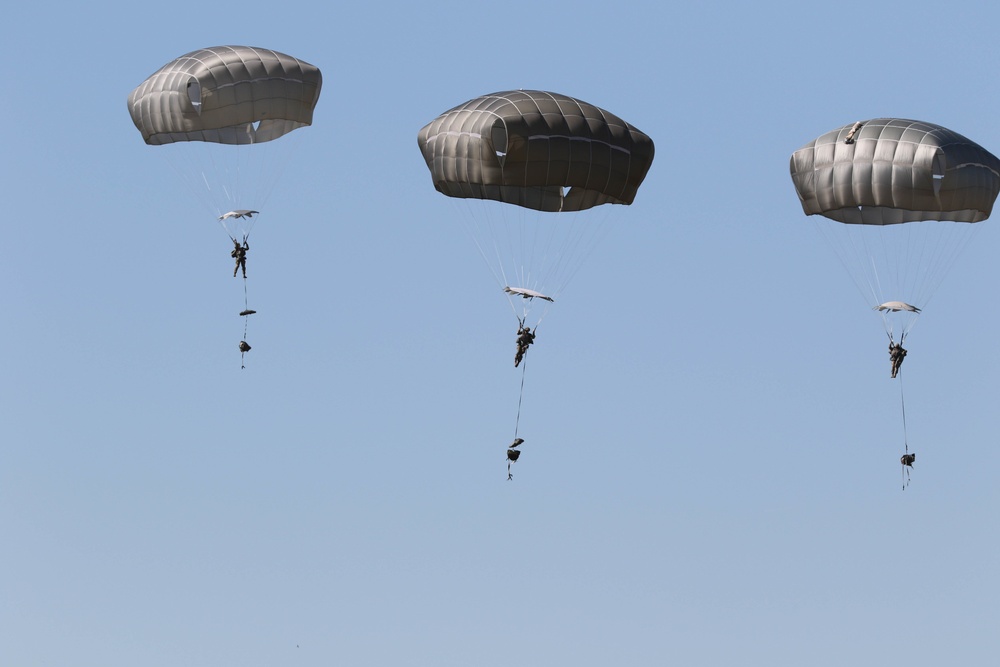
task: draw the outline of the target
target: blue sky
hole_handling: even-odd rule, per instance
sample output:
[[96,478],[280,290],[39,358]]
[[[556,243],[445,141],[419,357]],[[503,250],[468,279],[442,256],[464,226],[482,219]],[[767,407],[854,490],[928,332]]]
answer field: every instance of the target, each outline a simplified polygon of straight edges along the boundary
[[[819,134],[859,119],[893,116],[939,123],[999,152],[996,23],[1000,9],[987,2],[766,2],[735,9],[725,3],[545,2],[330,5],[309,0],[295,5],[219,2],[203,7],[99,2],[68,9],[54,2],[9,8],[0,33],[6,63],[3,236],[0,245],[0,572],[0,662],[13,665],[272,665],[976,664],[996,655],[996,381],[1000,357],[991,344],[998,231],[990,220],[950,273],[910,337],[904,371],[909,444],[919,455],[910,488],[901,492],[899,386],[890,379],[883,331],[831,251],[802,213],[787,172],[790,153]],[[513,429],[520,376],[511,366],[516,322],[449,202],[434,190],[416,144],[417,130],[446,109],[484,93],[515,88],[553,90],[603,106],[652,136],[657,157],[638,195],[564,292],[530,353],[521,423],[525,451],[508,484],[503,452]],[[253,235],[249,287],[256,310],[246,371],[240,369],[242,286],[231,278],[230,242],[130,122],[124,99],[133,88],[168,60],[199,47],[245,43],[291,53],[323,69],[320,104]]]

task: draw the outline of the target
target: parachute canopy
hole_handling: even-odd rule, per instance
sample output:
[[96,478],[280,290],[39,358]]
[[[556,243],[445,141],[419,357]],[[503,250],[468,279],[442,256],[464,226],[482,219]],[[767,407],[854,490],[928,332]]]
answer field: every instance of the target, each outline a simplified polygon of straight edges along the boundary
[[806,215],[819,214],[842,223],[882,225],[921,221],[980,222],[989,216],[1000,188],[1000,160],[982,147],[957,133],[935,124],[894,118],[882,118],[851,124],[828,132],[794,152],[790,161],[791,176]]
[[824,134],[793,153],[790,160],[791,176],[805,215],[815,217],[816,226],[836,252],[868,304],[880,314],[891,341],[898,332],[902,341],[980,225],[964,224],[987,220],[1000,190],[1000,160],[985,149],[955,132],[931,123],[891,118],[855,122]]
[[320,95],[322,79],[319,68],[291,56],[267,49],[242,46],[219,46],[194,51],[169,62],[130,93],[127,105],[133,121],[147,144],[159,145],[177,142],[197,141],[239,145],[267,142],[312,123],[313,111]]
[[417,139],[437,190],[450,197],[494,200],[542,211],[580,211],[604,204],[631,204],[652,162],[654,151],[652,139],[612,113],[571,97],[545,91],[521,90],[486,94],[451,109],[421,129]]

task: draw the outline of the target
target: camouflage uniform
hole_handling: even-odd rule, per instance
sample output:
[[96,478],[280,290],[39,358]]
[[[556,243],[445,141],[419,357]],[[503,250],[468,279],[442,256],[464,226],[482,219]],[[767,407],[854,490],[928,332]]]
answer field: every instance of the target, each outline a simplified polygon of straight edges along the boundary
[[517,347],[515,358],[515,367],[518,367],[527,351],[529,346],[533,343],[535,336],[531,329],[521,325],[518,330]]
[[236,265],[234,269],[234,277],[236,277],[239,270],[242,268],[244,280],[246,277],[246,254],[249,249],[248,243],[245,239],[242,245],[233,238],[235,248],[231,252],[231,256],[235,259]]
[[889,353],[892,366],[891,373],[891,378],[896,378],[902,363],[907,353],[907,351],[899,344],[890,343],[889,349]]

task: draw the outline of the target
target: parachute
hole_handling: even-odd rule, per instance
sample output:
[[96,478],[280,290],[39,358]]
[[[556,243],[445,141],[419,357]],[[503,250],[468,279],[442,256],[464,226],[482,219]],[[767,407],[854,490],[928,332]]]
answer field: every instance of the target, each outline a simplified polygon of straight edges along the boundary
[[[180,177],[236,244],[235,257],[247,240],[289,157],[293,145],[285,136],[311,123],[322,85],[321,70],[310,64],[274,50],[245,46],[219,46],[192,51],[162,66],[128,95],[128,108],[133,122],[147,145],[162,146]],[[249,312],[244,279],[244,309],[241,316]]]
[[280,146],[288,145],[286,141],[274,142],[297,129],[310,125],[323,82],[319,68],[291,56],[263,48],[240,46],[220,46],[196,50],[171,61],[152,74],[128,95],[129,114],[147,145],[169,147],[164,150],[183,164],[176,168],[222,224],[237,223],[244,226],[226,230],[232,236],[239,237],[248,234],[256,213],[262,208],[282,167]]
[[[790,160],[791,176],[805,215],[825,217],[816,224],[838,255],[873,311],[880,313],[890,344],[891,377],[895,379],[906,353],[901,344],[977,227],[974,223],[988,219],[1000,189],[1000,160],[985,149],[957,133],[932,123],[892,118],[880,118],[851,124],[828,132],[794,152]],[[899,376],[904,452],[900,460],[903,472],[903,490],[907,488],[915,455],[909,451],[902,380]]]
[[417,139],[437,190],[452,197],[494,200],[543,211],[580,211],[607,203],[631,204],[653,158],[653,144],[650,138],[613,114],[574,98],[543,91],[520,90],[489,94],[454,107],[421,129]]
[[855,122],[824,134],[793,153],[790,160],[791,176],[805,215],[826,217],[817,224],[873,310],[880,313],[889,338],[902,342],[975,231],[975,223],[987,219],[1000,189],[1000,160],[980,146],[952,130],[926,122],[889,118]]
[[276,139],[298,128],[310,125],[321,87],[321,75],[318,68],[285,54],[266,49],[241,46],[221,46],[202,49],[184,55],[168,63],[148,78],[129,95],[128,104],[133,121],[147,144],[156,145],[193,141],[233,145],[259,144]]
[[654,153],[653,140],[620,118],[586,102],[556,93],[532,90],[519,90],[487,94],[450,109],[421,129],[417,140],[436,189],[444,195],[467,203],[462,215],[477,246],[520,321],[524,321],[536,299],[523,297],[543,296],[543,314],[573,276],[586,255],[595,244],[607,213],[605,204],[631,204],[651,164]]
[[[655,150],[651,138],[612,113],[572,97],[544,91],[520,90],[487,94],[448,110],[419,130],[418,143],[437,191],[465,205],[463,219],[480,252],[508,300],[519,324],[515,367],[521,364],[539,323],[599,239],[610,204],[631,204],[652,162]],[[508,465],[519,458],[518,428],[527,362],[523,363],[514,444],[507,449]]]

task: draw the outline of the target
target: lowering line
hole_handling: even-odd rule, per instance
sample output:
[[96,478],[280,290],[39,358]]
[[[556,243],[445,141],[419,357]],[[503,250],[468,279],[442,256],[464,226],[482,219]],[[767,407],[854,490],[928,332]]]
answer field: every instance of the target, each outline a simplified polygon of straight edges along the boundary
[[[241,354],[241,370],[245,368],[244,360],[246,352],[250,351],[251,347],[246,341],[248,328],[248,321],[249,315],[255,314],[256,311],[249,309],[248,300],[247,280],[244,274],[244,310],[238,314],[244,318],[244,332],[242,340],[240,342],[239,347]],[[244,242],[246,242],[246,236],[244,236]],[[239,262],[236,267],[239,268]]]
[[901,467],[902,487],[904,492],[910,483],[910,472],[916,457],[914,453],[910,453],[908,445],[908,438],[906,422],[905,405],[901,369],[901,364],[907,353],[901,344],[905,341],[906,331],[901,332],[899,345],[895,343],[892,333],[887,330],[890,343],[889,353],[892,364],[892,378],[899,378],[901,412],[904,441],[904,453],[900,458]]
[[520,451],[516,448],[524,441],[518,435],[520,413],[523,400],[524,379],[526,372],[526,358],[521,362],[523,363],[518,405],[515,426],[515,430],[513,443],[507,448],[508,476],[508,481],[512,480],[511,464],[517,461],[520,455]]
[[247,336],[248,317],[250,314],[254,314],[255,311],[250,310],[248,305],[247,282],[245,277],[244,280],[244,295],[245,307],[241,314],[244,318],[244,331],[243,340],[245,340]]
[[527,361],[525,357],[523,361],[521,384],[520,382],[520,390],[514,436],[515,440],[518,438],[519,420],[523,398],[524,379],[526,372],[526,365]]
[[898,375],[900,390],[900,396],[902,420],[904,440],[904,454],[900,459],[901,465],[902,487],[904,492],[910,483],[910,470],[915,460],[915,454],[909,453],[905,410],[905,406],[901,370]]
[[905,454],[909,453],[908,447],[906,423],[905,408],[902,379],[900,371],[899,377],[900,383],[899,382],[900,390],[901,409],[904,441]]

